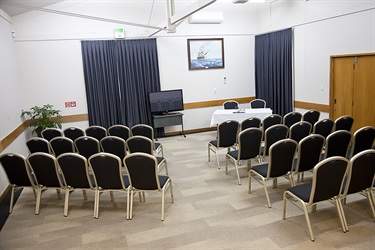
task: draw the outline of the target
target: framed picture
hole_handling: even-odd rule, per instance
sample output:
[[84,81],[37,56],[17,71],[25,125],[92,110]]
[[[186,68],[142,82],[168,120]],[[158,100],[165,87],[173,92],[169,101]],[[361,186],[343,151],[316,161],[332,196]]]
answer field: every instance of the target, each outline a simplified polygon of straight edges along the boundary
[[224,45],[223,38],[214,38],[210,39],[187,39],[188,50],[189,70],[193,70],[212,69],[224,68]]

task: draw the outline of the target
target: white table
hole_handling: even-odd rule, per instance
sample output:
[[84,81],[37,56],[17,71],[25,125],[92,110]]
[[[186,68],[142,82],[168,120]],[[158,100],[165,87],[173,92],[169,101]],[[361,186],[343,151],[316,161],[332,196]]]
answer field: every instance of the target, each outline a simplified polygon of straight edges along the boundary
[[245,109],[245,113],[237,113],[237,110],[232,109],[220,110],[216,110],[212,115],[211,122],[210,126],[215,126],[226,120],[236,120],[241,123],[241,122],[247,118],[254,117],[256,117],[262,120],[266,117],[272,114],[272,110],[269,108],[259,108],[255,109]]

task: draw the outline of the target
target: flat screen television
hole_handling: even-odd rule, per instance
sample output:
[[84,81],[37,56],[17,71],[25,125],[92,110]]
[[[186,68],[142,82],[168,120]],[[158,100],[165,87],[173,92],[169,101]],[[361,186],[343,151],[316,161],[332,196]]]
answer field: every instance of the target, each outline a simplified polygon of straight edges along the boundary
[[168,90],[155,92],[151,92],[149,93],[149,97],[151,113],[156,114],[167,114],[170,112],[179,111],[184,110],[183,101],[183,94],[182,89],[176,89],[174,90]]

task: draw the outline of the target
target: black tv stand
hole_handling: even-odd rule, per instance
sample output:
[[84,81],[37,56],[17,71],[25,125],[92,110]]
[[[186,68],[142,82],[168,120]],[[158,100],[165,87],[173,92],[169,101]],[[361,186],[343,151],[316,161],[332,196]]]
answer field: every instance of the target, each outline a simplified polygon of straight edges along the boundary
[[180,134],[186,137],[185,132],[184,134],[183,119],[183,114],[179,112],[170,112],[172,113],[167,112],[166,113],[160,114],[154,114],[152,115],[154,128],[163,128],[168,126],[181,125],[182,127]]

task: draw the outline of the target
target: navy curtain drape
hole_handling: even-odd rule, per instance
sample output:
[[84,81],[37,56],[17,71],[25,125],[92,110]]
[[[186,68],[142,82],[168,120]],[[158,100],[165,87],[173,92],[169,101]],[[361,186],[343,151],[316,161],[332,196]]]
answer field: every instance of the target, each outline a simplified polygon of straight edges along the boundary
[[99,125],[106,128],[116,124],[122,124],[130,127],[136,124],[142,123],[152,125],[151,115],[149,110],[148,93],[154,91],[160,91],[160,83],[158,63],[156,39],[138,40],[82,41],[81,45],[82,49],[83,64],[89,119],[89,125]]
[[285,115],[293,110],[292,81],[292,29],[289,29],[280,31],[261,35],[255,37],[255,64],[256,98],[264,99],[267,103],[267,107],[271,108],[275,114]]

